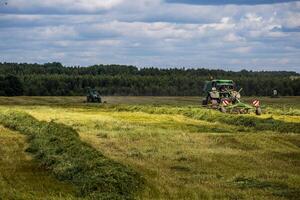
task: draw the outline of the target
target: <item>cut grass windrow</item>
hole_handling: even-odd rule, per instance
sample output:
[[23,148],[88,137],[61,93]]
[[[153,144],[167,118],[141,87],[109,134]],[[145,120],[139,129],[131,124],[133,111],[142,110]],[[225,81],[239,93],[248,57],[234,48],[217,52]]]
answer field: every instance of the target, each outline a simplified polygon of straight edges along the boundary
[[73,129],[65,125],[53,122],[39,121],[26,113],[14,112],[6,112],[0,114],[0,123],[9,128],[21,132],[29,137],[30,145],[28,149],[40,162],[40,164],[48,169],[60,180],[70,182],[78,188],[78,195],[92,199],[133,199],[136,192],[142,189],[144,180],[139,174],[132,169],[126,166],[109,159],[99,152],[80,140],[78,133]]
[[212,122],[216,122],[225,123],[231,125],[247,127],[252,128],[258,131],[273,131],[283,133],[300,133],[300,123],[287,122],[278,120],[271,118],[264,119],[253,116],[246,115],[242,115],[224,114],[217,111],[192,107],[181,107],[159,106],[136,106],[120,105],[113,108],[118,111],[137,112],[142,112],[160,114],[179,114],[195,119],[204,120]]

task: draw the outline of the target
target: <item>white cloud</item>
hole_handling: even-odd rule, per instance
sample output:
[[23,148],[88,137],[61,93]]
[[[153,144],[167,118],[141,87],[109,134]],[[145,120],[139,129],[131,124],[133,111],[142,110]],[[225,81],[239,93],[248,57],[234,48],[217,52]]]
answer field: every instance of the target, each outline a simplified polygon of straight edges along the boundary
[[245,53],[249,53],[252,49],[252,48],[248,46],[246,47],[239,47],[232,49],[232,52],[236,53],[240,53],[244,54]]
[[224,36],[224,41],[227,42],[238,42],[245,41],[245,40],[244,38],[239,36],[234,33],[230,33]]
[[27,1],[21,0],[10,0],[8,6],[10,8],[16,8],[19,10],[34,10],[38,11],[38,9],[46,9],[69,12],[70,11],[78,11],[89,12],[106,9],[110,9],[122,3],[124,1],[122,0],[41,0],[25,0]]

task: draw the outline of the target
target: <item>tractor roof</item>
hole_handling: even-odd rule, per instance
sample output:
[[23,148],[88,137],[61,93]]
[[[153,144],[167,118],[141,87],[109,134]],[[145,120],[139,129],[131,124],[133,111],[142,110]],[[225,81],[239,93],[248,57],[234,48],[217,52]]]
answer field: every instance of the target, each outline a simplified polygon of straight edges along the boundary
[[231,80],[225,80],[220,79],[216,80],[213,80],[213,82],[222,83],[233,83],[233,81]]
[[232,80],[214,80],[211,82],[216,82],[218,86],[219,85],[233,85],[234,84]]

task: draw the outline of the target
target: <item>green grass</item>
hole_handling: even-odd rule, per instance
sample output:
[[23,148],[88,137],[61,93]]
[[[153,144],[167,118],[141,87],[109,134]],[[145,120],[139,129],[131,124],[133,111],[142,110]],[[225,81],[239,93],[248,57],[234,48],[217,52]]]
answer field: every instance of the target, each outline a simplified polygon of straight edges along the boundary
[[205,108],[191,107],[193,106],[185,107],[163,106],[118,106],[114,107],[116,111],[124,111],[141,112],[161,114],[179,114],[196,119],[209,121],[214,122],[219,122],[243,127],[247,127],[252,128],[259,131],[265,130],[281,132],[291,132],[300,133],[300,123],[296,122],[297,123],[291,122],[283,121],[272,118],[274,117],[264,118],[259,118],[255,116],[247,115],[243,115],[223,114],[217,111],[211,110]]
[[[198,97],[159,97],[118,97],[105,105],[85,104],[76,100],[85,100],[81,97],[73,99],[60,97],[55,97],[55,104],[51,98],[45,103],[45,97],[38,97],[31,99],[27,97],[21,97],[26,99],[28,103],[11,105],[0,98],[0,111],[16,110],[28,113],[39,120],[51,121],[64,124],[75,129],[79,134],[82,141],[87,143],[110,159],[129,167],[143,176],[145,183],[144,190],[134,195],[139,199],[298,199],[300,188],[300,144],[299,129],[300,117],[297,113],[299,112],[299,97],[292,97],[280,99],[274,99],[262,98],[268,112],[259,117],[252,115],[229,115],[207,110],[197,106]],[[295,113],[284,113],[284,110],[277,111],[277,107],[288,102],[286,110],[291,110]],[[13,98],[8,101],[13,102],[17,100]]]
[[50,176],[47,170],[42,167],[36,162],[32,158],[25,150],[28,145],[24,136],[18,133],[11,131],[0,126],[0,199],[6,200],[15,199],[70,199],[68,200],[75,199],[75,191],[72,186],[62,182],[57,181],[54,177]]
[[75,130],[64,125],[53,122],[40,122],[29,115],[24,113],[11,112],[7,113],[1,113],[0,123],[11,129],[19,131],[27,135],[30,139],[30,145],[27,151],[33,153],[42,166],[46,168],[54,174],[59,180],[68,181],[77,187],[77,195],[84,197],[88,197],[94,199],[132,199],[134,194],[141,186],[143,181],[138,174],[129,168],[105,157],[100,152],[95,150],[88,145],[80,141],[78,134]]

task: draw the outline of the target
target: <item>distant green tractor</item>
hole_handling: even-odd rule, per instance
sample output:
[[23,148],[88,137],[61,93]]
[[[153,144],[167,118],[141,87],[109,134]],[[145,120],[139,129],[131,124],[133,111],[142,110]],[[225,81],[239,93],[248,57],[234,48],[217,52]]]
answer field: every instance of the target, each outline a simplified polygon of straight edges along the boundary
[[241,96],[240,93],[242,89],[238,91],[236,91],[236,87],[235,83],[231,80],[213,80],[209,81],[206,81],[204,86],[203,91],[205,94],[205,99],[203,99],[202,104],[202,105],[207,106],[211,108],[220,110],[222,112],[236,113],[243,114],[249,113],[251,111],[255,111],[256,115],[261,115],[262,111],[261,112],[260,104],[258,100],[254,100],[251,105],[244,103],[240,101]]
[[279,98],[279,95],[277,89],[273,89],[272,93],[271,98]]
[[87,102],[95,102],[100,103],[102,102],[101,97],[99,93],[96,89],[92,89],[88,88],[88,91],[86,96],[87,98]]

